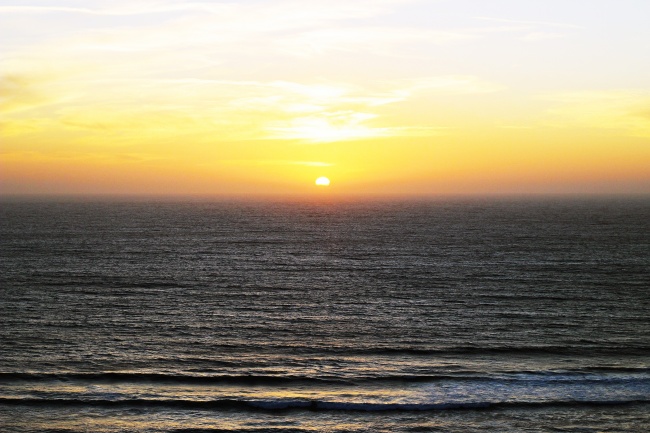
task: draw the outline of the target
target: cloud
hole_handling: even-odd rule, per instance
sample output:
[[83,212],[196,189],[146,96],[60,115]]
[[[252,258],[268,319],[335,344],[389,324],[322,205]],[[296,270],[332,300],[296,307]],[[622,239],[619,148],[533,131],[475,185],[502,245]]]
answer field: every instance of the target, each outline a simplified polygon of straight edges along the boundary
[[[188,79],[169,79],[103,80],[77,84],[78,95],[67,103],[48,108],[49,127],[57,124],[65,130],[84,131],[95,136],[116,137],[122,142],[130,136],[149,139],[190,134],[194,136],[218,136],[222,139],[237,140],[282,139],[303,139],[313,143],[374,137],[440,134],[440,128],[433,128],[429,125],[408,125],[392,124],[377,126],[383,116],[391,113],[390,105],[407,102],[414,97],[441,94],[472,94],[499,91],[501,87],[470,76],[435,76],[415,79],[378,82],[370,82],[365,86],[329,81],[314,82]],[[19,86],[15,99],[22,100],[25,86]],[[23,102],[23,109],[34,108],[34,103],[28,107]]]
[[[65,102],[48,108],[47,117],[62,129],[92,135],[120,136],[120,141],[137,132],[148,139],[179,134],[215,136],[230,140],[297,138],[318,141],[399,135],[438,133],[438,129],[427,125],[380,125],[393,106],[420,95],[451,94],[477,94],[497,91],[502,88],[473,76],[449,75],[390,80],[367,79],[365,74],[346,74],[346,82],[319,78],[305,79],[305,71],[294,75],[292,65],[313,69],[311,60],[294,59],[296,54],[309,56],[327,51],[341,51],[379,54],[384,57],[401,55],[401,46],[415,43],[442,44],[476,37],[475,33],[381,25],[382,18],[410,0],[312,0],[308,2],[295,0],[222,2],[148,1],[89,1],[90,6],[74,7],[62,2],[57,7],[1,6],[0,13],[50,13],[106,15],[101,19],[70,19],[72,30],[32,46],[9,50],[5,67],[11,77],[3,100],[4,110],[27,110],[56,102]],[[54,78],[43,85],[25,72],[44,68],[55,70]],[[147,19],[123,19],[128,14],[165,14]]]
[[[35,30],[24,25],[11,28],[12,38],[3,42],[6,47],[3,53],[9,67],[16,63],[18,69],[33,70],[45,64],[54,65],[61,69],[88,69],[99,75],[118,74],[157,76],[186,74],[217,65],[227,64],[231,70],[237,70],[248,62],[279,62],[278,57],[312,50],[313,35],[323,31],[323,49],[329,49],[330,45],[341,47],[345,42],[339,39],[328,42],[331,38],[351,38],[360,40],[359,50],[371,43],[378,46],[401,34],[401,30],[381,29],[359,29],[360,20],[388,14],[406,1],[400,0],[359,0],[354,2],[339,0],[312,0],[308,1],[280,0],[271,2],[252,2],[112,1],[89,2],[93,7],[0,6],[0,14],[31,13],[41,12],[45,15],[34,22]],[[41,28],[49,27],[56,30],[40,35],[40,43],[29,46],[19,45],[16,40],[36,40]],[[60,14],[76,14],[80,13],[103,15],[102,19],[83,19],[73,16],[61,18]],[[122,15],[131,14],[150,15],[145,18],[125,19]],[[70,26],[60,26],[63,21]]]
[[375,137],[440,135],[441,127],[420,126],[386,125],[378,128],[373,121],[381,117],[375,109],[399,102],[404,102],[413,97],[426,94],[477,94],[500,91],[502,87],[471,76],[435,76],[416,79],[377,83],[369,83],[368,87],[355,86],[337,83],[313,84],[286,82],[256,83],[258,94],[252,97],[237,98],[230,104],[248,111],[257,110],[283,114],[280,119],[266,122],[265,130],[269,139],[294,139],[305,140],[313,143],[363,139]]
[[540,41],[544,40],[564,38],[566,36],[560,33],[546,32],[531,32],[524,36],[521,40],[530,41]]
[[39,107],[57,102],[57,99],[46,95],[45,87],[50,79],[33,75],[15,74],[8,74],[0,77],[0,112],[6,114],[16,112],[24,111]]
[[28,118],[26,119],[9,119],[0,121],[0,135],[5,137],[22,135],[25,134],[36,133],[47,127],[52,127],[52,122],[47,119],[35,118]]
[[639,117],[643,119],[648,119],[646,120],[650,121],[650,101],[646,106],[638,110],[631,111],[631,115],[635,117]]
[[[476,20],[506,24],[501,31],[505,31],[514,32],[522,34],[520,40],[531,42],[537,42],[547,40],[557,39],[566,37],[566,32],[578,30],[583,30],[583,27],[574,24],[543,21],[519,20],[487,17],[475,17]],[[489,27],[477,30],[483,33],[497,30],[498,32],[499,27],[491,31]]]
[[354,2],[342,0],[312,0],[308,2],[292,0],[283,0],[271,2],[252,2],[243,0],[238,2],[200,1],[157,1],[153,0],[107,1],[95,1],[93,7],[51,6],[0,6],[0,14],[42,14],[59,13],[108,16],[151,15],[166,13],[185,13],[222,15],[227,14],[255,20],[264,15],[268,18],[267,23],[276,25],[280,24],[285,25],[311,24],[315,21],[321,22],[331,20],[338,20],[373,16],[389,12],[393,6],[412,2],[412,0],[358,0]]
[[248,166],[252,165],[261,166],[285,166],[287,165],[313,167],[331,167],[335,165],[331,163],[319,161],[306,161],[284,160],[270,160],[248,159],[231,159],[229,160],[219,160],[219,163],[225,165],[244,165]]
[[114,1],[109,3],[95,2],[98,6],[94,8],[84,7],[46,6],[0,6],[0,14],[39,14],[60,13],[90,15],[117,16],[121,16],[151,14],[188,11],[216,13],[223,11],[229,5],[215,2],[168,2],[140,1],[122,2]]
[[543,96],[543,99],[557,103],[556,107],[549,109],[547,120],[551,125],[559,127],[577,127],[601,129],[608,129],[626,135],[644,137],[650,137],[650,92],[640,89],[634,90],[627,90],[589,91],[561,93]]
[[368,120],[376,117],[376,115],[351,111],[343,112],[326,112],[311,116],[297,117],[284,122],[278,122],[267,127],[269,138],[278,139],[293,139],[304,140],[315,143],[353,140],[392,135],[389,128],[370,127],[364,124]]
[[504,23],[522,25],[529,27],[550,27],[572,29],[583,29],[583,27],[574,24],[557,22],[543,21],[519,20],[508,19],[491,17],[486,17],[475,17],[475,19],[485,21]]
[[28,106],[39,100],[31,89],[29,80],[23,76],[7,75],[9,76],[0,77],[0,108],[4,112],[12,111],[16,109],[19,109],[24,106]]
[[465,32],[445,31],[438,31],[425,29],[394,27],[375,27],[360,26],[352,28],[331,28],[302,32],[279,38],[275,45],[281,52],[292,55],[304,57],[321,55],[328,52],[361,52],[392,56],[398,56],[402,54],[395,48],[409,44],[422,43],[440,45],[476,38],[477,35]]
[[42,14],[56,12],[73,13],[92,14],[97,12],[87,8],[61,7],[43,6],[0,6],[0,14]]
[[491,93],[503,90],[504,86],[486,81],[474,76],[445,75],[441,76],[423,77],[409,80],[406,81],[407,87],[402,91],[407,91],[411,93],[418,91],[424,91],[449,94],[470,94]]

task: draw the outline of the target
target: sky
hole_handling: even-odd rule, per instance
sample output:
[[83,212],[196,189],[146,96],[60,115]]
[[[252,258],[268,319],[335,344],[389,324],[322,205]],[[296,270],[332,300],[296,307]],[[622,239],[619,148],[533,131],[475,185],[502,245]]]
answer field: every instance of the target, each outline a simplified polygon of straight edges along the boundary
[[[307,194],[338,194],[427,196],[453,194],[650,194],[650,1],[644,0],[235,0],[224,1],[134,0],[0,0],[0,194],[200,194],[233,196]],[[331,186],[315,186],[316,177],[329,177]]]

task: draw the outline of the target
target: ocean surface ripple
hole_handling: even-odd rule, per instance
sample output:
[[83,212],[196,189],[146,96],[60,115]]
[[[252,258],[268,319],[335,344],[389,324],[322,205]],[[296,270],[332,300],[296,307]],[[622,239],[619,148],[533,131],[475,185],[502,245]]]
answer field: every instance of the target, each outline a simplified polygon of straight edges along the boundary
[[650,423],[650,203],[649,199],[548,199],[456,199],[423,201],[279,202],[5,200],[0,209],[0,427],[6,432],[161,431],[189,432],[416,431],[599,431],[642,432]]

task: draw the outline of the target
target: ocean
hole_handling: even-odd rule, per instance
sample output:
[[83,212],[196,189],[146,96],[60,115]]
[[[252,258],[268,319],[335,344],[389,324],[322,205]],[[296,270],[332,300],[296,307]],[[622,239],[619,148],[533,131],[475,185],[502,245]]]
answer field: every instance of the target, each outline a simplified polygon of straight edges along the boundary
[[483,432],[645,432],[650,429],[650,198],[458,198],[423,200],[276,200],[264,201],[153,199],[3,199],[0,208],[0,431],[7,432]]

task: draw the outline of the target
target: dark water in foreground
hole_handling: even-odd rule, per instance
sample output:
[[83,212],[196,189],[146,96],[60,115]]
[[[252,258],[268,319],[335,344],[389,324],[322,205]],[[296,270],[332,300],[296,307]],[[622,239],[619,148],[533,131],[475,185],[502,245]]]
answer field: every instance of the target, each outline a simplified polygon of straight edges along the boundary
[[4,432],[230,431],[235,432],[363,432],[490,431],[507,432],[645,432],[650,424],[650,200],[646,199],[525,200],[333,203],[89,202],[2,202],[0,211],[0,430]]

